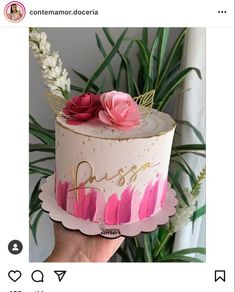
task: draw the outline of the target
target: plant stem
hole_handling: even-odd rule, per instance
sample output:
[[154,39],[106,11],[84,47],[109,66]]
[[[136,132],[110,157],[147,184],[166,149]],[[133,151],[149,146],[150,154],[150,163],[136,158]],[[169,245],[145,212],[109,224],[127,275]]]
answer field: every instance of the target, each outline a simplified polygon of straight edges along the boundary
[[172,233],[171,229],[169,229],[165,236],[161,242],[161,243],[158,248],[155,249],[153,257],[156,258],[157,258],[157,257],[160,253],[163,247],[166,243],[172,234]]

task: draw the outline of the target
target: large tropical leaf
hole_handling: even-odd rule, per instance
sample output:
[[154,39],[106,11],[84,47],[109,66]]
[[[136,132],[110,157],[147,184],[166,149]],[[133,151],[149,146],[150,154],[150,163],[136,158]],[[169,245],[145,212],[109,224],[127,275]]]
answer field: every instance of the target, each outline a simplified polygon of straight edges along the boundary
[[100,75],[110,62],[117,52],[119,48],[123,41],[127,31],[127,29],[125,29],[120,36],[116,43],[113,47],[109,54],[106,57],[102,63],[93,74],[92,76],[87,83],[84,89],[84,92],[88,92],[91,87],[93,83]]
[[175,76],[161,89],[159,93],[157,93],[157,99],[156,108],[160,111],[161,111],[165,108],[168,103],[174,96],[174,92],[182,83],[190,71],[195,71],[197,75],[201,80],[201,74],[199,69],[194,67],[188,67],[183,70]]
[[[97,45],[100,51],[104,58],[108,57],[107,56],[107,54],[102,43],[102,42],[97,33],[95,34],[96,38]],[[116,88],[116,79],[111,63],[108,63],[107,66],[108,71],[109,71],[112,82],[113,89],[114,88]]]
[[[80,77],[86,84],[89,80],[90,79],[83,74],[79,72],[74,69],[72,69],[75,74],[79,77]],[[95,90],[96,93],[99,89],[99,85],[98,87],[95,83],[91,83],[91,89]],[[76,89],[80,91],[80,89],[83,89],[79,87],[76,88],[75,86],[72,86],[72,89],[76,90]]]
[[191,220],[194,222],[195,221],[202,216],[205,215],[206,211],[206,205],[203,205],[203,206],[196,210],[193,214]]
[[168,28],[159,28],[156,36],[158,40],[159,46],[158,44],[156,57],[157,65],[157,73],[155,83],[155,88],[157,91],[158,87],[158,83],[160,78],[160,74],[162,70],[164,59],[165,61],[165,57],[167,48],[168,40],[170,29]]
[[153,261],[152,252],[151,242],[151,238],[150,234],[144,234],[144,244],[145,260],[147,262],[151,262]]
[[190,127],[196,136],[200,141],[203,144],[205,144],[205,141],[203,136],[201,132],[194,126],[189,122],[184,120],[176,120],[177,124],[178,124]]
[[51,132],[46,129],[31,123],[29,125],[29,130],[30,134],[37,138],[44,143],[50,145],[55,145],[55,134]]
[[32,152],[36,151],[43,152],[55,153],[55,147],[54,145],[50,145],[35,143],[37,144],[29,144],[29,151]]
[[156,85],[158,86],[155,89],[157,93],[158,91],[163,82],[169,74],[179,61],[179,55],[181,58],[182,52],[182,46],[184,39],[186,33],[188,29],[186,27],[180,34],[176,41],[173,45],[170,52],[167,57],[163,67],[159,81]]

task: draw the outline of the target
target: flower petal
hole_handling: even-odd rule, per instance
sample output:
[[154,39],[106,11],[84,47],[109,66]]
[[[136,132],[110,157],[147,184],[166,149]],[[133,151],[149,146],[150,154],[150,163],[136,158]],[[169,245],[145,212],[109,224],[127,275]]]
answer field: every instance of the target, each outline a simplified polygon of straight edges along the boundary
[[99,114],[99,119],[104,123],[112,126],[113,125],[111,121],[110,120],[109,116],[102,110],[100,110],[98,116]]
[[83,94],[82,96],[81,94],[79,101],[79,105],[84,106],[89,106],[91,103],[91,98],[90,94]]
[[90,113],[86,112],[82,113],[77,113],[73,115],[73,119],[78,119],[76,120],[84,121],[89,120],[92,116]]

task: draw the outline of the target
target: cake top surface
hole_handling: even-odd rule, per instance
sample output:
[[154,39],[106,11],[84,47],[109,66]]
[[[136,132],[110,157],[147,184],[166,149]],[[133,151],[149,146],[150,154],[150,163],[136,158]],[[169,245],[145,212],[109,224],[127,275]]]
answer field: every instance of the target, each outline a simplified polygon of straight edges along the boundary
[[156,110],[152,109],[150,114],[145,117],[141,121],[140,125],[133,129],[125,131],[106,125],[102,123],[97,120],[92,120],[82,123],[79,125],[70,125],[66,123],[66,119],[62,116],[58,115],[56,119],[56,123],[65,128],[73,132],[84,135],[92,137],[108,139],[118,139],[141,138],[148,138],[162,135],[172,130],[176,125],[175,121],[167,114],[160,112]]

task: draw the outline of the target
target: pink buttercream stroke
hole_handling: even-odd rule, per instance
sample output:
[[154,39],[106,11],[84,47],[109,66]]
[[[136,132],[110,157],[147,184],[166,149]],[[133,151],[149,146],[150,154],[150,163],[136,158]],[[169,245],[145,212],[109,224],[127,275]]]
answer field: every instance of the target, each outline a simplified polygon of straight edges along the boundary
[[123,192],[121,196],[121,198],[118,205],[117,216],[117,220],[118,224],[121,224],[130,222],[131,216],[131,203],[132,199],[133,189],[131,191],[131,187],[127,187]]
[[[142,199],[140,198],[140,194],[133,188],[129,185],[122,193],[119,201],[117,194],[112,194],[106,202],[103,194],[92,188],[90,189],[86,188],[82,183],[76,191],[77,195],[72,196],[69,192],[69,182],[60,180],[57,184],[56,191],[56,198],[57,202],[63,209],[68,211],[75,216],[85,220],[89,220],[97,222],[103,222],[108,225],[125,224],[123,223],[133,222],[147,218],[154,214],[158,210],[163,207],[166,199],[167,181],[162,175],[158,175],[156,180],[154,183],[150,182],[146,187]],[[70,198],[75,203],[69,202],[68,205],[69,194]],[[74,205],[73,210],[71,210],[72,204]]]
[[84,184],[81,184],[77,190],[77,199],[75,202],[74,211],[75,209],[75,216],[85,220],[88,219],[92,221],[94,217],[96,210],[96,205],[97,191],[92,188],[86,195],[86,189]]
[[149,198],[149,200],[147,210],[147,217],[149,217],[154,213],[155,205],[156,207],[156,202],[158,194],[159,179],[158,178],[152,188]]
[[[161,175],[159,175],[156,180],[153,186],[150,182],[145,189],[143,197],[140,204],[139,215],[139,219],[141,220],[149,217],[155,213],[157,209],[158,209],[164,205],[165,201],[167,184],[167,179],[165,178]],[[160,200],[160,204],[158,203]]]
[[69,187],[69,182],[66,181],[62,183],[60,179],[58,183],[57,182],[56,195],[56,199],[59,206],[65,210],[67,209],[67,199]]
[[97,192],[96,203],[96,208],[94,216],[93,221],[101,223],[104,222],[104,215],[106,203],[104,195],[100,192]]
[[163,184],[162,196],[161,199],[160,204],[161,208],[163,208],[165,203],[166,198],[167,186],[167,180],[165,180]]
[[117,218],[118,202],[119,204],[117,194],[112,194],[108,199],[107,203],[106,203],[104,215],[104,220],[106,224],[114,225],[117,224]]
[[85,185],[83,184],[81,184],[77,190],[77,200],[75,202],[75,215],[76,217],[83,218],[83,209],[85,198]]
[[140,204],[139,213],[139,219],[141,220],[147,217],[148,217],[148,207],[149,199],[152,189],[152,183],[149,183],[145,189],[143,197]]

